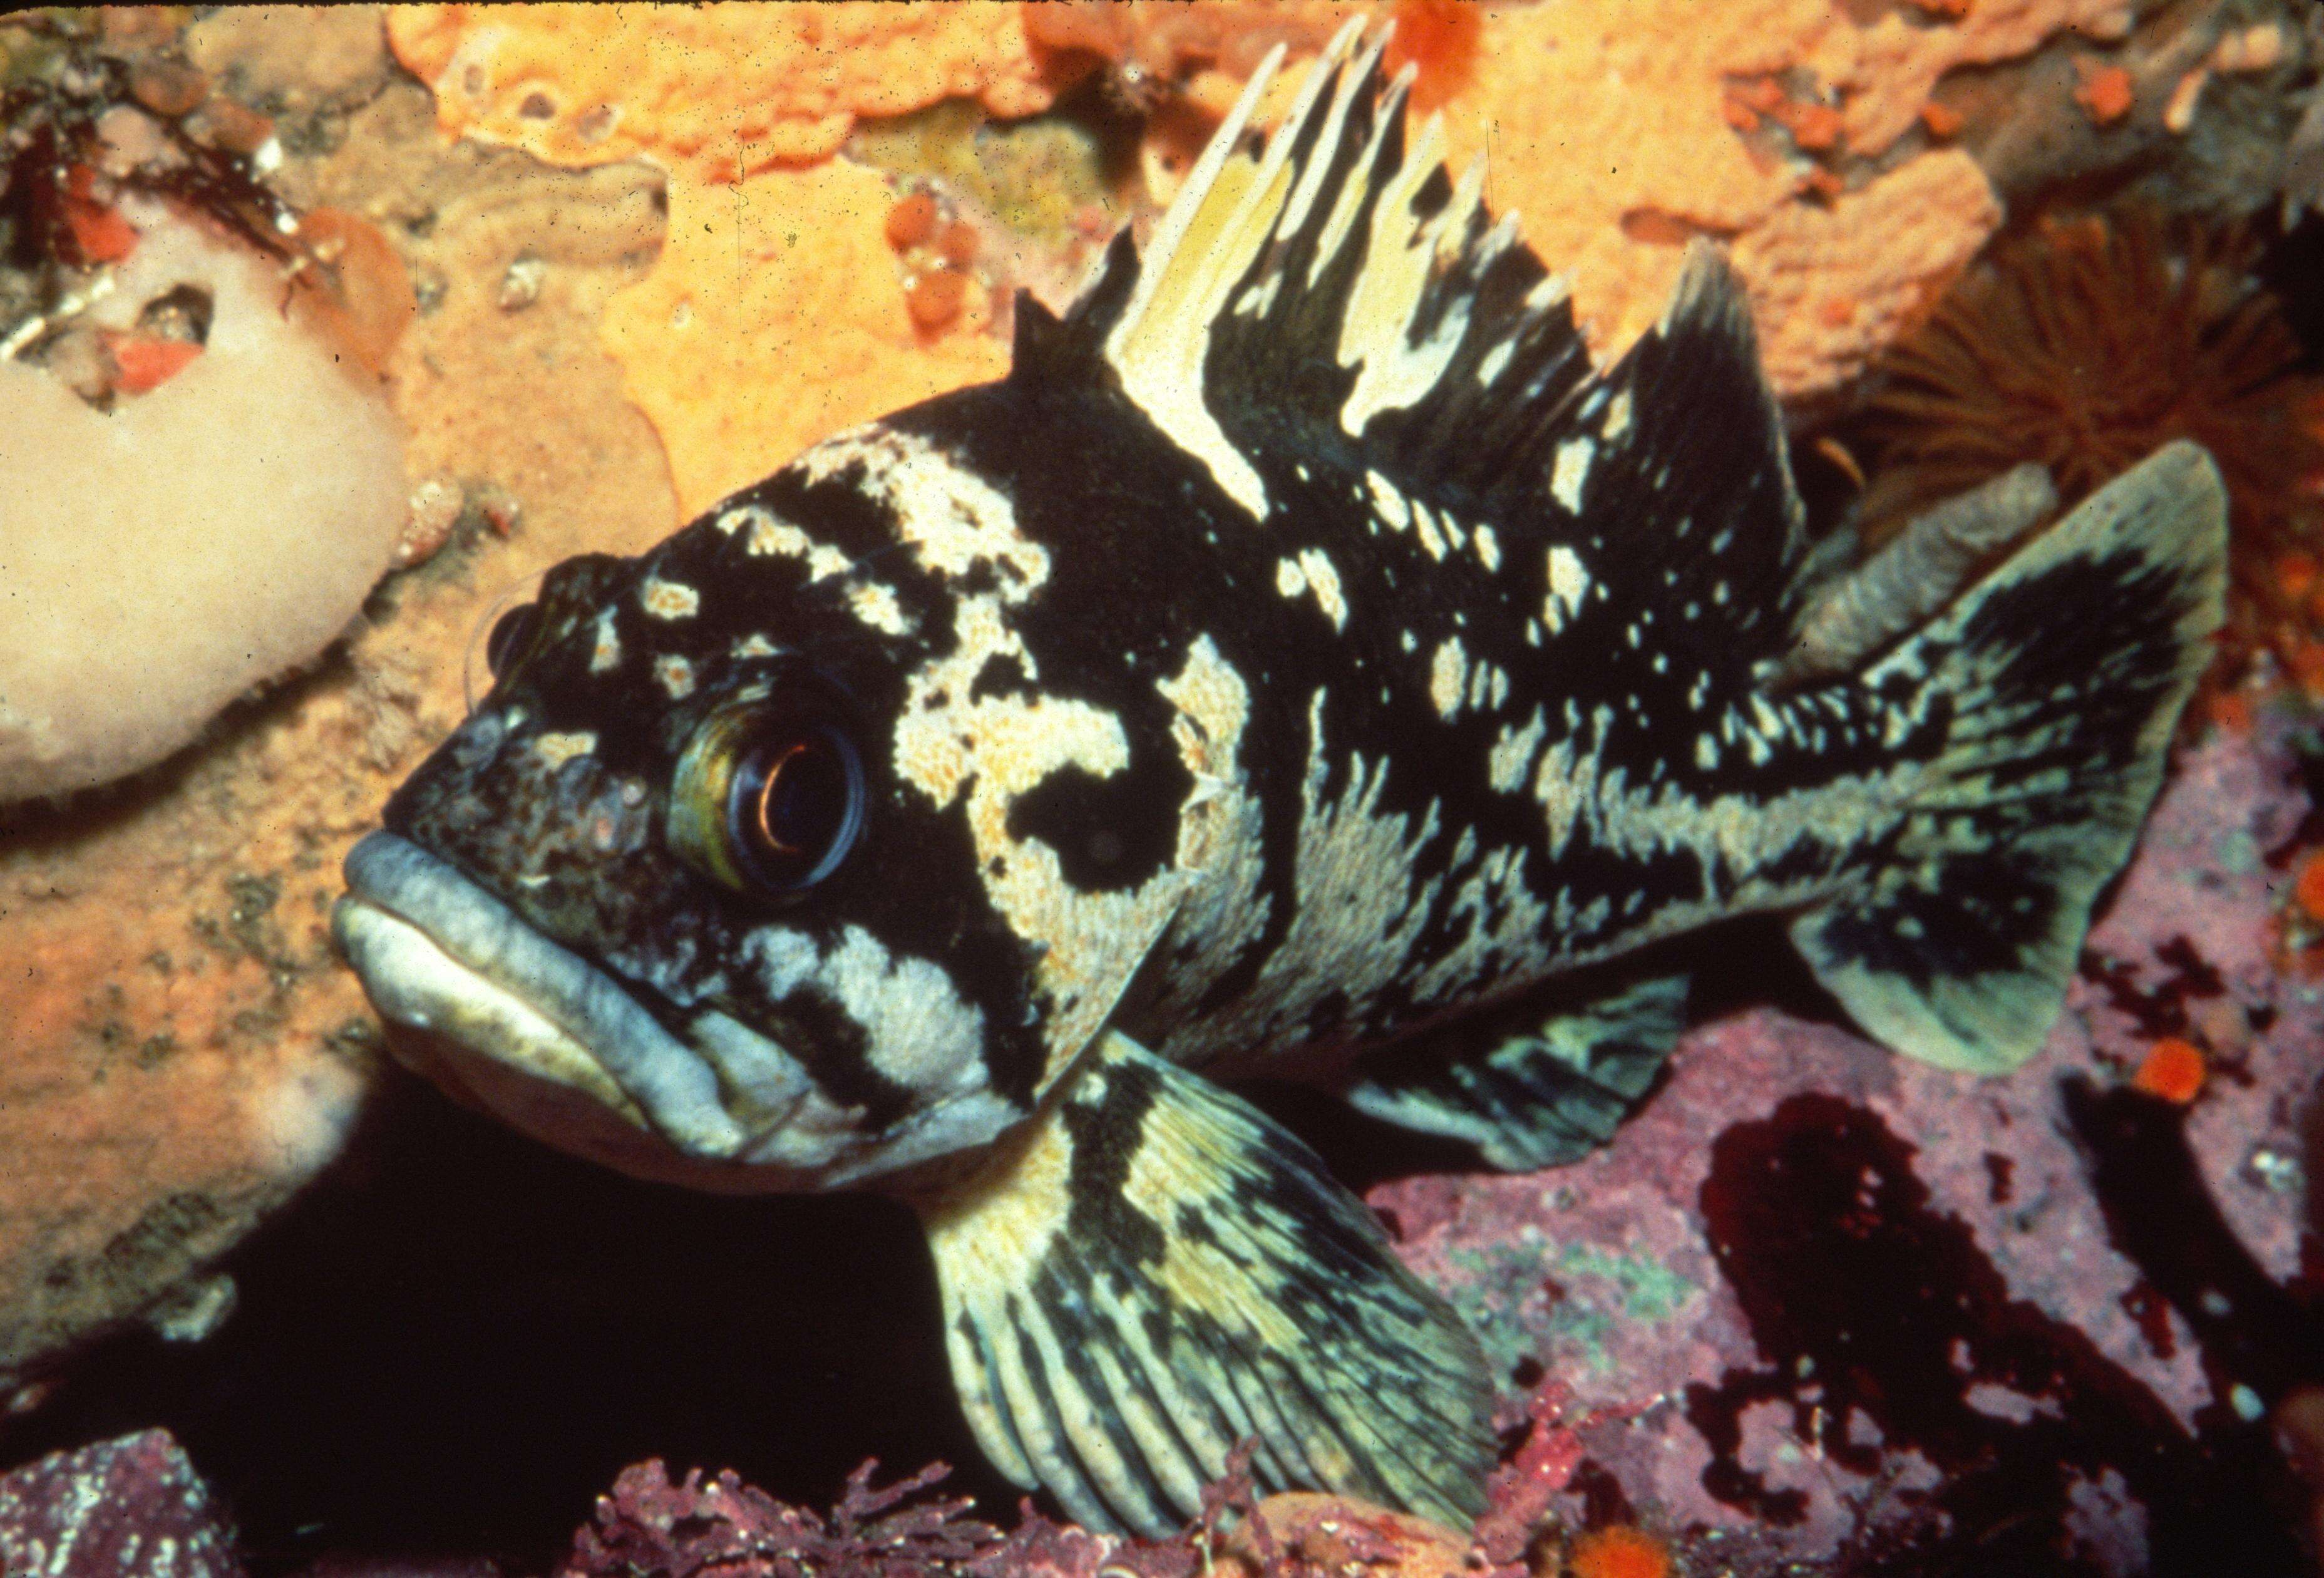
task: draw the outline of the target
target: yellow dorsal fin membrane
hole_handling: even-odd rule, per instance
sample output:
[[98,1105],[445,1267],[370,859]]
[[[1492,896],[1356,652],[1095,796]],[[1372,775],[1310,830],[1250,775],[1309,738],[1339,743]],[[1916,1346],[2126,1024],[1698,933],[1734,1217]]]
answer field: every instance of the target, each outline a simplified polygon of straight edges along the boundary
[[1565,287],[1520,240],[1515,215],[1488,216],[1481,162],[1452,179],[1435,117],[1407,136],[1408,71],[1382,84],[1384,34],[1366,45],[1353,23],[1323,52],[1279,128],[1257,150],[1249,127],[1274,66],[1270,57],[1197,164],[1142,255],[1121,235],[1062,325],[1033,308],[1021,319],[1018,377],[1111,383],[1261,523],[1295,491],[1284,480],[1310,456],[1354,454],[1390,488],[1463,519],[1535,519],[1572,540],[1615,597],[1632,593],[1640,606],[1696,603],[1709,640],[1754,640],[1772,656],[1788,635],[1801,531],[1780,416],[1763,378],[1742,294],[1713,247],[1693,245],[1664,319],[1614,366],[1594,376]]
[[1454,1313],[1397,1260],[1370,1211],[1332,1180],[1307,1148],[1245,1103],[1109,1030],[989,1169],[918,1204],[936,1256],[954,1375],[979,1444],[1014,1479],[1047,1487],[1084,1526],[1162,1535],[1194,1515],[1237,1442],[1254,1437],[1253,1472],[1263,1490],[1329,1489],[1463,1526],[1479,1512],[1494,1448],[1487,1422],[1491,1393],[1479,1346]]
[[1852,887],[1795,920],[1791,935],[1821,982],[1868,1033],[1894,1048],[1935,1065],[1978,1073],[2007,1073],[2039,1051],[2060,1010],[2097,894],[2127,858],[2160,783],[2169,741],[2223,619],[2227,499],[2216,466],[2200,447],[2174,442],[2111,483],[2015,553],[1855,681],[1882,698],[1899,752],[1926,752],[1927,766],[1897,832],[1861,857]]

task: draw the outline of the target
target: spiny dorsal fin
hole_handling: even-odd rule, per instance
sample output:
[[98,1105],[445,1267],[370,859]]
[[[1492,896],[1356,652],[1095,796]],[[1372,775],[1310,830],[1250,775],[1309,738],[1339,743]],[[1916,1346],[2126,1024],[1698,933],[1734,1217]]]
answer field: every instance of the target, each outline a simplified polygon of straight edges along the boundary
[[1535,519],[1575,540],[1603,531],[1624,573],[1653,577],[1657,597],[1683,586],[1738,630],[1748,619],[1776,631],[1801,544],[1779,415],[1763,379],[1741,294],[1713,249],[1695,247],[1665,319],[1615,366],[1594,378],[1565,288],[1519,240],[1514,215],[1488,221],[1480,164],[1454,182],[1443,164],[1441,123],[1434,116],[1407,142],[1408,70],[1382,88],[1384,34],[1364,47],[1352,23],[1323,51],[1283,123],[1260,150],[1246,134],[1277,57],[1262,66],[1197,164],[1143,255],[1120,238],[1065,321],[1043,337],[1041,374],[1108,369],[1124,393],[1259,520],[1270,513],[1269,461],[1338,448],[1411,495],[1490,519]]
[[1483,213],[1481,166],[1453,185],[1443,166],[1441,124],[1433,117],[1408,148],[1405,112],[1409,70],[1382,89],[1380,62],[1386,32],[1358,52],[1361,26],[1351,22],[1323,53],[1282,125],[1256,153],[1244,145],[1250,121],[1280,58],[1271,54],[1213,138],[1142,255],[1118,241],[1068,318],[1065,331],[1095,347],[1132,400],[1256,515],[1267,513],[1266,485],[1231,429],[1257,414],[1325,425],[1355,440],[1379,433],[1386,457],[1485,477],[1507,471],[1527,411],[1563,398],[1589,370],[1563,289],[1518,242],[1513,219],[1489,227]]
[[1614,607],[1664,606],[1682,610],[1681,625],[1770,656],[1782,650],[1791,633],[1804,545],[1802,512],[1789,468],[1783,418],[1764,377],[1744,292],[1718,249],[1701,240],[1690,245],[1676,290],[1660,321],[1618,362],[1549,417],[1549,500],[1581,530],[1583,553]]

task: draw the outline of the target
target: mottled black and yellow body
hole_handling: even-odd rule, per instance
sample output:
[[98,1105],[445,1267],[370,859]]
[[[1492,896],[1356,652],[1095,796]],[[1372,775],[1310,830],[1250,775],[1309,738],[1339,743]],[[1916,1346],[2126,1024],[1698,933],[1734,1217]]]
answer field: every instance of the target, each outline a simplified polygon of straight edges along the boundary
[[[891,1187],[916,1203],[935,1245],[964,1406],[994,1459],[1088,1521],[1166,1526],[1248,1435],[1267,1483],[1332,1485],[1446,1516],[1474,1508],[1489,1448],[1476,1346],[1297,1143],[1204,1076],[1360,1062],[1353,1099],[1389,1120],[1467,1139],[1504,1167],[1565,1160],[1609,1134],[1676,1036],[1684,983],[1641,980],[1559,997],[1572,972],[1731,914],[1782,911],[1810,964],[1866,1029],[1904,1052],[1966,1070],[2012,1068],[2047,1034],[2097,890],[2127,854],[2219,604],[2221,503],[2209,460],[2185,447],[2161,454],[1975,581],[1944,521],[1837,582],[1807,573],[1781,429],[1729,275],[1699,248],[1661,325],[1609,370],[1592,370],[1557,282],[1442,164],[1345,33],[1264,148],[1243,146],[1256,83],[1142,255],[1123,237],[1065,320],[1023,301],[1012,374],[833,438],[635,560],[573,560],[498,644],[495,687],[351,856],[338,935],[411,1059],[548,1140],[642,1174],[725,1188]],[[1479,1026],[1469,1053],[1417,1031]]]

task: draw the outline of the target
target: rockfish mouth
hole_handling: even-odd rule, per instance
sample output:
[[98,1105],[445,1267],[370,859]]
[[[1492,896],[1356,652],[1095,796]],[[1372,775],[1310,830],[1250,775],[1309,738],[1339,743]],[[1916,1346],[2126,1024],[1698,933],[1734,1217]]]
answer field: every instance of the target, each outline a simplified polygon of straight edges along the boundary
[[[347,891],[332,911],[333,937],[386,1021],[403,1060],[530,1133],[640,1177],[736,1193],[828,1188],[845,1183],[853,1169],[843,1158],[858,1115],[823,1096],[797,1059],[768,1038],[717,1009],[692,1010],[675,1033],[624,983],[545,935],[455,865],[394,833],[374,832],[355,844],[344,863]],[[889,1154],[913,1149],[909,1134],[893,1135]]]
[[690,1156],[726,1160],[742,1153],[747,1137],[720,1101],[718,1074],[702,1054],[670,1033],[621,983],[578,955],[553,942],[456,867],[394,833],[374,832],[351,849],[344,866],[348,890],[332,911],[333,936],[388,1020],[503,1067],[586,1096],[602,1108]]

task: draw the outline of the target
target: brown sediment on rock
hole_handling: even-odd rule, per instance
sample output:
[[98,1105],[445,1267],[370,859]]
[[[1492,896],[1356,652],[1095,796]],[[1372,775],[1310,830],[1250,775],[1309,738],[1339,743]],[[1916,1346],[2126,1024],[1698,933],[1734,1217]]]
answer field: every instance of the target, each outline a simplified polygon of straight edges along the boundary
[[582,166],[646,154],[687,179],[728,182],[779,164],[813,163],[836,152],[859,115],[897,115],[952,97],[974,97],[994,115],[1021,117],[1049,107],[1063,73],[1032,45],[1019,9],[999,0],[928,5],[844,1],[825,5],[677,8],[652,5],[420,6],[391,10],[388,34],[402,64],[435,89],[443,129],[522,148],[550,163]]
[[803,170],[769,170],[729,188],[672,180],[669,240],[650,275],[610,301],[602,326],[604,346],[623,367],[625,388],[661,436],[683,509],[690,514],[763,475],[827,435],[947,391],[1003,375],[1009,350],[990,331],[985,293],[961,286],[951,309],[921,327],[910,294],[916,278],[890,243],[885,224],[896,199],[882,175],[847,161],[833,161]]
[[932,284],[899,263],[885,235],[895,197],[882,176],[833,154],[862,115],[897,115],[954,96],[974,96],[991,114],[1019,117],[1045,109],[1073,69],[1036,54],[1015,6],[975,3],[963,6],[847,5],[681,13],[627,6],[497,10],[456,6],[392,13],[389,33],[403,62],[436,85],[438,118],[447,132],[522,148],[554,163],[593,167],[636,154],[669,171],[669,241],[649,277],[613,302],[603,321],[604,346],[625,368],[626,388],[662,436],[683,510],[694,513],[836,430],[1007,370],[1007,351],[991,335],[987,293],[948,273]]
[[[1759,0],[1707,10],[1679,0],[1578,0],[1563,5],[1489,10],[1471,82],[1445,106],[1447,140],[1457,160],[1489,159],[1488,202],[1517,212],[1535,249],[1572,279],[1582,328],[1601,355],[1618,352],[1657,318],[1675,280],[1683,240],[1701,235],[1729,241],[1753,301],[1775,388],[1788,398],[1821,393],[1842,385],[1921,311],[1997,228],[2001,209],[1981,171],[1966,155],[1943,150],[1895,157],[1947,71],[2024,54],[2066,29],[2108,36],[2127,25],[2130,8],[2116,0],[2034,0],[1909,18],[1890,8],[1868,24],[1820,0]],[[1738,125],[1736,85],[1759,83],[1763,113],[1784,123],[1797,149],[1856,161],[1840,170],[1775,149]]]
[[[123,1321],[160,1311],[336,1152],[376,1065],[361,992],[329,948],[325,924],[345,847],[370,826],[403,770],[462,715],[461,654],[493,595],[579,551],[637,552],[668,532],[678,514],[659,446],[595,337],[607,298],[643,272],[660,237],[656,178],[637,167],[575,173],[474,144],[445,146],[424,89],[389,82],[373,12],[373,78],[343,90],[360,104],[331,152],[292,152],[272,180],[300,209],[365,215],[420,285],[416,315],[387,356],[387,392],[406,429],[409,475],[460,478],[470,500],[521,500],[523,521],[505,541],[488,503],[422,568],[387,582],[347,641],[303,678],[235,707],[199,743],[143,778],[61,809],[18,807],[0,837],[0,921],[12,969],[0,1001],[0,1389]],[[549,263],[539,302],[522,314],[502,311],[496,291],[512,259],[528,251]],[[232,29],[269,20],[231,11],[208,19],[205,69],[238,80]]]
[[[1269,46],[1293,56],[1275,100],[1286,99],[1300,60],[1351,15],[1400,16],[1446,47],[1420,63],[1455,162],[1487,160],[1490,205],[1521,213],[1529,241],[1572,281],[1580,322],[1600,355],[1615,354],[1659,316],[1690,236],[1728,240],[1753,297],[1778,393],[1815,396],[1840,387],[1925,308],[1998,226],[2001,208],[1973,160],[1913,142],[1959,132],[1959,115],[1930,98],[1947,74],[2023,57],[2063,36],[2102,43],[2131,28],[2128,0],[2047,0],[1883,10],[1868,21],[1815,0],[1753,0],[1708,12],[1686,0],[1577,0],[1554,6],[1482,6],[1434,30],[1426,5],[1316,3],[1269,8],[1221,1],[1186,5],[817,8],[821,13],[506,12],[457,5],[396,13],[390,28],[400,58],[434,87],[445,131],[512,144],[568,165],[641,155],[670,171],[677,245],[609,340],[669,444],[688,509],[761,474],[841,423],[997,372],[973,289],[955,317],[951,281],[915,294],[916,279],[860,267],[886,208],[777,171],[831,153],[856,122],[966,95],[1003,118],[1047,108],[1062,83],[1099,64],[1130,99],[1163,106],[1153,131],[1166,146],[1193,136],[1178,106],[1219,114]],[[728,335],[696,335],[706,361],[660,344],[649,365],[632,332],[656,309],[732,295],[737,259],[795,286],[827,272],[861,287],[824,338],[804,314],[722,314]],[[739,378],[797,392],[796,370],[826,355],[843,371],[837,390],[798,401],[746,392],[747,415],[722,409]],[[1738,124],[1736,85],[1757,83],[1766,100],[1779,144]],[[748,232],[784,235],[779,256]],[[751,287],[761,305],[780,307],[783,295]]]

